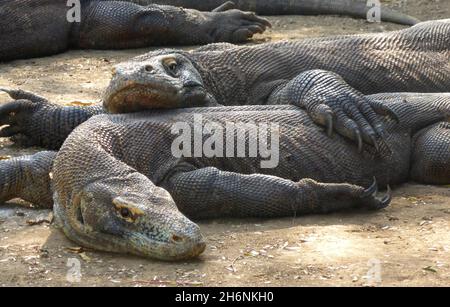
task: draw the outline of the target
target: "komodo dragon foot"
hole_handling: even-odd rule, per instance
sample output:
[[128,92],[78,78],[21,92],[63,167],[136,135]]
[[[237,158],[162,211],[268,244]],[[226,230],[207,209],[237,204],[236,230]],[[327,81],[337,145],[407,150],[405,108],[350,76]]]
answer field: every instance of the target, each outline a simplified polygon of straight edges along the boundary
[[33,155],[29,155],[0,161],[0,203],[16,198],[20,198],[32,203],[36,206],[42,208],[52,208],[53,202],[51,183],[51,172],[53,161],[56,156],[57,152],[44,151]]
[[289,82],[273,92],[269,100],[269,104],[293,104],[305,109],[311,117],[315,123],[325,127],[329,138],[335,132],[357,142],[359,153],[363,148],[363,142],[374,146],[379,151],[383,138],[385,134],[382,122],[377,114],[387,116],[398,122],[397,115],[385,105],[380,103],[374,99],[370,99],[357,90],[353,88],[340,76],[333,72],[316,69],[304,72],[300,74]]
[[205,26],[211,30],[209,32],[211,37],[210,41],[215,42],[224,42],[241,43],[251,38],[257,33],[262,34],[268,27],[272,27],[271,23],[266,19],[258,16],[252,12],[244,12],[239,10],[233,9],[234,5],[233,3],[226,3],[210,13],[204,13],[210,18],[210,22]]
[[7,125],[0,130],[0,137],[11,137],[12,141],[22,146],[41,146],[50,149],[58,149],[62,144],[66,138],[74,128],[92,116],[103,112],[102,106],[97,105],[81,107],[77,106],[61,106],[50,102],[45,98],[37,95],[33,93],[21,90],[0,88],[0,92],[5,92],[14,100],[0,106],[0,125]]

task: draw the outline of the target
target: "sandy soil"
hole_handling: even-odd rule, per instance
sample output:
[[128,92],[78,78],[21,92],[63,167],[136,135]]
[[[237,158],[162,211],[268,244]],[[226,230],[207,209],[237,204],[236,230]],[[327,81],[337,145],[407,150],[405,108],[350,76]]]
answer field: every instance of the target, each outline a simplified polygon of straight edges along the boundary
[[[450,285],[450,187],[436,187],[407,184],[396,189],[392,207],[372,214],[355,213],[270,220],[219,220],[200,223],[209,247],[198,260],[185,263],[164,263],[132,257],[80,250],[59,231],[46,222],[31,226],[30,222],[48,220],[49,211],[30,209],[17,201],[0,207],[0,285],[27,285],[150,286],[178,285],[211,286],[287,286],[323,285],[327,286],[362,285],[439,285]],[[19,61],[0,65],[0,86],[17,87],[38,93],[57,103],[64,104],[74,101],[97,102],[109,79],[112,65],[144,52],[148,49],[117,51],[72,51],[52,57]],[[349,18],[287,16],[270,18],[275,28],[257,38],[257,42],[284,39],[294,39],[313,36],[348,33],[376,32],[399,29],[403,26],[385,23],[373,24]],[[411,0],[407,1],[388,1],[390,5],[424,20],[450,17],[450,0]],[[15,156],[38,151],[38,149],[20,149],[5,140],[0,140],[0,155]],[[73,270],[67,266],[76,258],[80,263],[82,276],[79,283],[70,283],[67,278]],[[0,95],[0,102],[9,101],[5,95]]]

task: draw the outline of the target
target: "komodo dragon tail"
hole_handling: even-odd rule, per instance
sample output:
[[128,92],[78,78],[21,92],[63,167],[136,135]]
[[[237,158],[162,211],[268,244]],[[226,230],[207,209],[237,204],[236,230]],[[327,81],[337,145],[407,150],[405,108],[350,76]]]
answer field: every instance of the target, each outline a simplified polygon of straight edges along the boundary
[[[367,19],[368,12],[373,7],[374,3],[379,3],[379,1],[369,0],[232,0],[236,5],[235,7],[241,10],[253,11],[261,15],[345,15],[363,19]],[[153,4],[151,3],[170,5],[196,9],[203,11],[210,11],[224,4],[227,0],[131,0],[121,0],[136,3],[143,5]],[[390,22],[407,25],[413,25],[420,22],[418,19],[382,6],[380,14],[382,21]]]

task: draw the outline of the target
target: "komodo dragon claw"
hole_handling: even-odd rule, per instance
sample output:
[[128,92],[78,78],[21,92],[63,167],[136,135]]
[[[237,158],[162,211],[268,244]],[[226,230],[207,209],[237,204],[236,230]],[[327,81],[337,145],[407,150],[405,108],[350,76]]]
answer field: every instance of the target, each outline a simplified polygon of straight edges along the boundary
[[231,1],[228,1],[211,11],[214,12],[221,12],[236,8],[236,4],[235,3]]
[[375,195],[378,193],[378,186],[376,178],[374,176],[373,181],[373,182],[371,186],[365,190],[361,197],[362,198],[364,198]]
[[381,206],[378,208],[381,209],[386,207],[391,203],[392,199],[392,191],[389,184],[388,186],[387,184],[387,190],[386,195],[382,198],[381,202]]
[[373,182],[371,186],[365,190],[361,196],[362,199],[367,198],[372,198],[376,200],[376,204],[373,205],[372,209],[377,210],[379,210],[388,207],[392,200],[392,191],[389,185],[387,185],[387,190],[386,195],[385,195],[380,199],[376,197],[376,196],[378,192],[378,185],[375,176]]
[[326,128],[327,136],[331,138],[333,134],[333,114],[334,113],[330,112],[325,115],[326,124]]
[[354,130],[356,141],[357,139],[358,149],[358,153],[362,153],[363,147],[363,142],[361,134],[362,133],[358,130]]

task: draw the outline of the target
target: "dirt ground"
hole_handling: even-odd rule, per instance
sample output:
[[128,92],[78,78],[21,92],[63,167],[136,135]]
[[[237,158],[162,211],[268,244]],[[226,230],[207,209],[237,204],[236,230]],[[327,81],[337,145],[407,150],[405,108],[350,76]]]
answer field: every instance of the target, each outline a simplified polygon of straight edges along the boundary
[[[408,184],[395,189],[395,197],[390,208],[376,213],[355,213],[312,216],[272,220],[218,220],[199,223],[209,246],[199,259],[185,263],[165,263],[133,257],[80,250],[57,229],[45,222],[31,227],[32,222],[46,220],[51,211],[31,209],[25,206],[16,206],[21,202],[14,202],[0,206],[0,285],[55,286],[65,285],[100,286],[165,286],[170,285],[213,286],[362,286],[389,286],[393,285],[414,286],[450,286],[450,188]],[[131,57],[146,52],[147,49],[120,51],[72,51],[52,57],[18,61],[0,65],[0,86],[26,89],[40,94],[57,103],[64,104],[74,101],[93,102],[99,101],[103,90],[108,83],[112,65]],[[269,18],[275,27],[265,34],[257,37],[257,42],[347,33],[379,32],[403,28],[402,26],[387,23],[372,24],[350,18],[285,16]],[[406,1],[383,1],[400,10],[425,20],[450,17],[450,0],[410,0]],[[0,143],[0,156],[15,156],[36,151],[40,149],[21,149],[2,139]],[[79,260],[82,277],[79,282],[70,282],[73,270],[70,266],[74,259]],[[6,95],[0,94],[0,102],[8,101]]]

